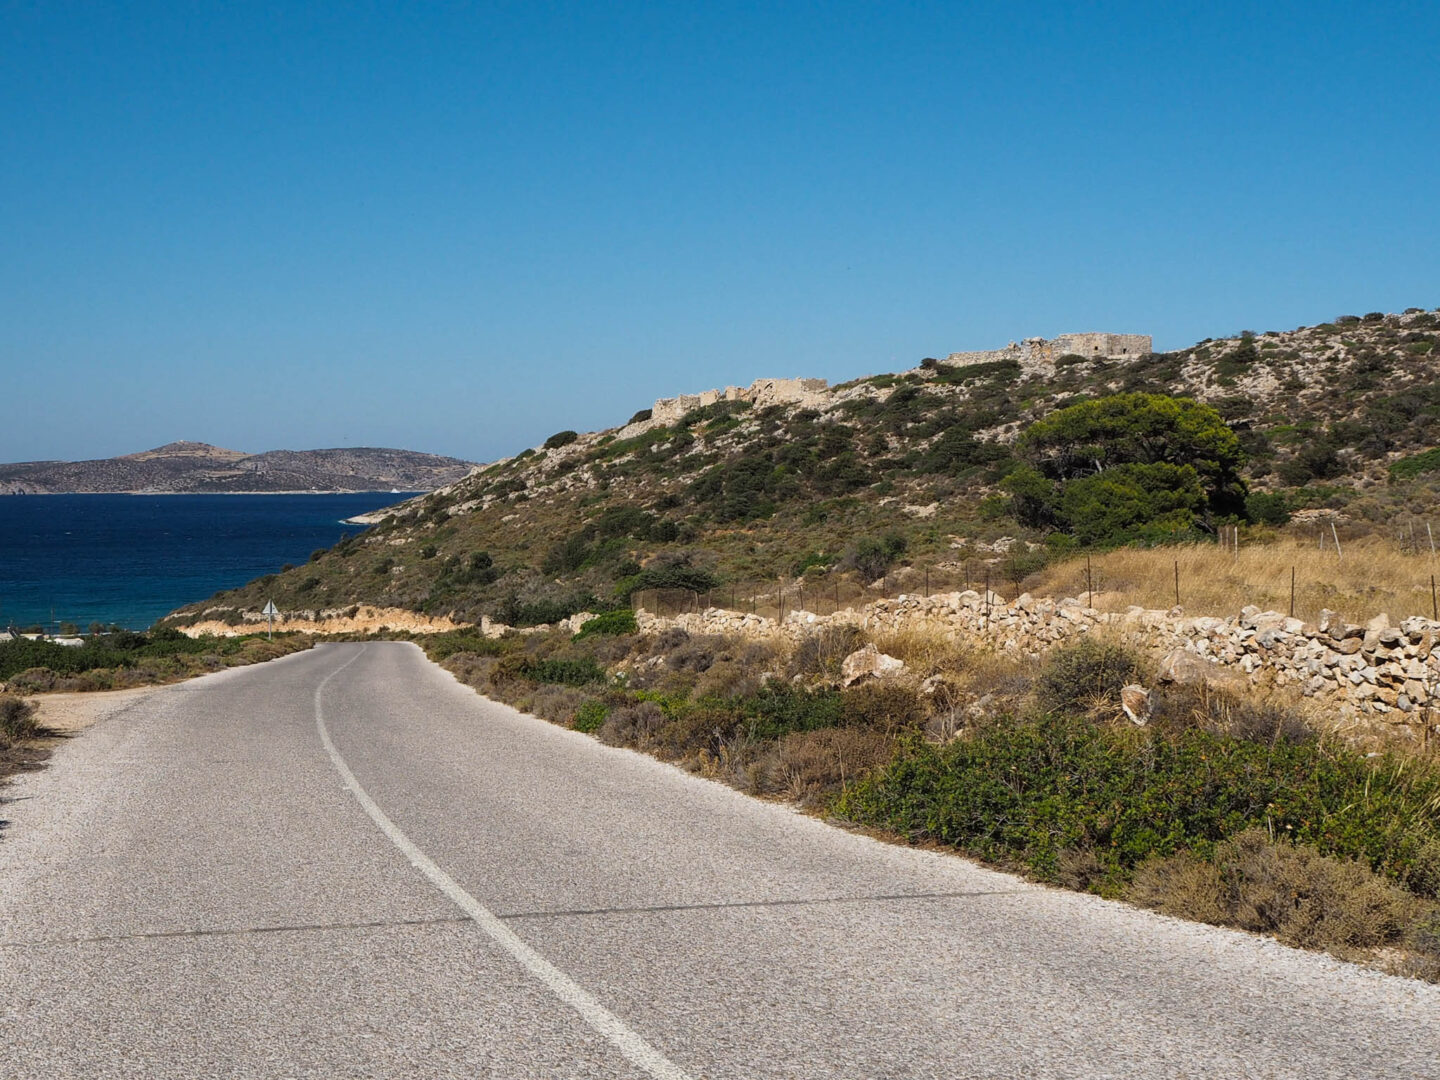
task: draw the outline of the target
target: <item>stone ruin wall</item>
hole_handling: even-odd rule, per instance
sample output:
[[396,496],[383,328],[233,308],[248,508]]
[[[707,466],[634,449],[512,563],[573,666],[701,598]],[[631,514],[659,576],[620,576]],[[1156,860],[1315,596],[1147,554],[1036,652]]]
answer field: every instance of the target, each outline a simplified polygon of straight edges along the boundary
[[1109,359],[1131,359],[1149,354],[1152,350],[1152,339],[1150,335],[1101,333],[1061,334],[1050,343],[1056,356],[1073,354],[1088,357],[1101,357]]
[[1018,362],[1024,377],[1053,375],[1057,358],[1069,354],[1110,359],[1131,359],[1149,354],[1153,348],[1151,335],[1100,333],[1061,334],[1052,340],[1035,337],[1013,342],[1001,349],[952,353],[947,356],[946,362],[957,366],[1008,361]]
[[792,379],[757,379],[747,388],[731,386],[723,390],[713,389],[694,394],[656,400],[652,408],[651,422],[667,425],[674,423],[693,410],[726,401],[747,401],[761,409],[781,402],[820,407],[828,403],[827,383],[826,379],[796,378]]

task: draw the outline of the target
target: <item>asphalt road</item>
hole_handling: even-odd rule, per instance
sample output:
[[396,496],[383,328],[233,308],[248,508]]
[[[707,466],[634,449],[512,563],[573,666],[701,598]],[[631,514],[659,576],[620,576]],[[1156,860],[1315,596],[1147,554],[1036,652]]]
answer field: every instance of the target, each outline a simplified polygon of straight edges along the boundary
[[47,769],[7,788],[0,856],[0,1078],[408,1077],[919,1078],[996,1077],[1440,1077],[1440,987],[1389,978],[1244,935],[1186,924],[1087,897],[1033,886],[952,857],[874,842],[486,702],[402,644],[336,645],[164,689],[70,742]]

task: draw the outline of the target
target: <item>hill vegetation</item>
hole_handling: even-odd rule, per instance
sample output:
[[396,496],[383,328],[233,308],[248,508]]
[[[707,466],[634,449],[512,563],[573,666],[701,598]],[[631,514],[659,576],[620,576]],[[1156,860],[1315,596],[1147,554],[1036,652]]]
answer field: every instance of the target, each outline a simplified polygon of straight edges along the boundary
[[[1074,547],[1210,539],[1236,525],[1250,532],[1319,513],[1334,515],[1342,539],[1360,532],[1393,533],[1433,510],[1440,487],[1440,315],[1414,308],[1400,314],[1351,316],[1292,331],[1247,332],[1129,361],[1062,355],[1047,372],[1026,376],[1015,363],[954,365],[929,358],[909,371],[867,377],[831,389],[818,404],[755,406],[722,400],[661,424],[644,408],[622,427],[586,434],[567,431],[394,510],[370,531],[295,567],[176,613],[179,623],[259,608],[270,597],[284,610],[325,611],[363,603],[525,626],[624,605],[637,590],[738,591],[806,587],[843,603],[878,578],[916,568],[956,585],[982,560],[1017,586]],[[1019,541],[1001,558],[988,545],[1003,535]]]

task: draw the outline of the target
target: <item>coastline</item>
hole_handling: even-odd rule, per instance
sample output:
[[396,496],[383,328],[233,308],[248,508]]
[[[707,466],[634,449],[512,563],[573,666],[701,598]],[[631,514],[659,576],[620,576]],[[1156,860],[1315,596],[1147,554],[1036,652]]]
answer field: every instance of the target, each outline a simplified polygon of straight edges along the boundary
[[318,489],[266,491],[168,491],[146,490],[92,491],[0,492],[0,498],[10,497],[85,496],[95,495],[160,496],[263,496],[383,494],[394,494],[402,497],[397,502],[419,495],[426,494],[432,489],[418,489],[411,491],[396,491],[392,489],[363,489]]

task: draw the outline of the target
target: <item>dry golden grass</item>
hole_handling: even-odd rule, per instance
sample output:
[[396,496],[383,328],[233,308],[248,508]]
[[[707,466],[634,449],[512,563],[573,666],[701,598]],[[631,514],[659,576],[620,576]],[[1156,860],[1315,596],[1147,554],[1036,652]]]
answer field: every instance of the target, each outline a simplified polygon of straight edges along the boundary
[[932,627],[914,626],[872,635],[875,645],[880,652],[903,661],[911,671],[922,677],[965,668],[971,650],[947,639],[943,633]]
[[[1120,612],[1130,605],[1166,610],[1176,604],[1176,567],[1179,574],[1179,603],[1188,615],[1232,616],[1247,604],[1288,614],[1291,609],[1291,571],[1295,573],[1294,616],[1316,622],[1325,607],[1353,622],[1363,622],[1384,611],[1394,620],[1413,615],[1432,616],[1431,574],[1440,575],[1440,569],[1429,553],[1409,554],[1383,538],[1371,537],[1345,543],[1341,558],[1329,544],[1322,553],[1315,544],[1286,539],[1246,546],[1243,539],[1238,554],[1211,543],[1141,550],[1126,548],[1090,556],[1095,608]],[[1049,566],[1024,583],[1036,595],[1085,597],[1087,589],[1085,556]]]

